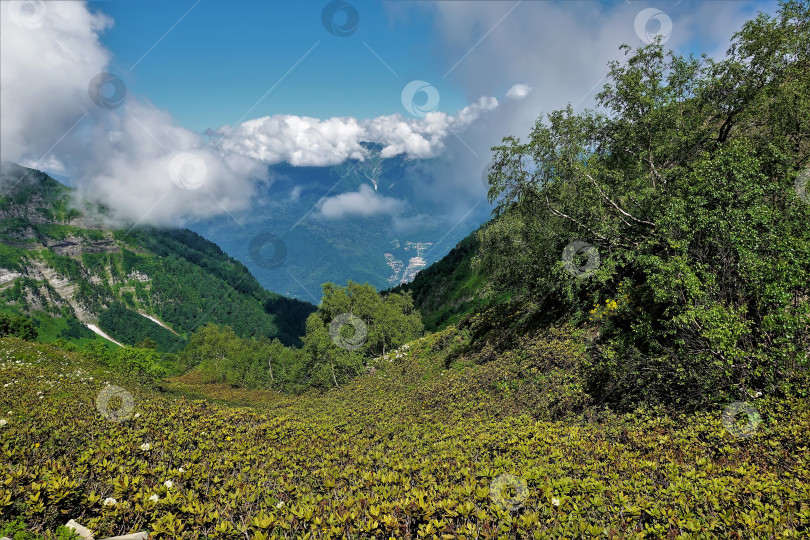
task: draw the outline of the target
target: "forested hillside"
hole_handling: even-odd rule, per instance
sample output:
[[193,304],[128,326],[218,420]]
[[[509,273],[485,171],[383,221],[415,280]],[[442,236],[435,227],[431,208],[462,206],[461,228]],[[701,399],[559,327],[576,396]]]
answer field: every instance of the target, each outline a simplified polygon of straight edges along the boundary
[[495,162],[490,175],[490,200],[496,204],[495,218],[441,261],[399,290],[413,290],[415,303],[434,329],[460,317],[475,296],[488,294],[492,308],[460,322],[482,333],[498,326],[517,336],[541,325],[564,324],[580,328],[587,340],[590,361],[588,387],[596,396],[610,391],[614,403],[630,406],[647,401],[693,406],[699,403],[738,398],[757,391],[772,391],[806,368],[810,354],[810,212],[807,183],[810,176],[810,61],[808,53],[807,5],[786,2],[777,21],[763,16],[744,25],[723,61],[677,56],[656,43],[634,50],[626,49],[627,60],[609,65],[609,81],[597,98],[598,109],[575,113],[571,107],[541,115],[526,141],[509,136],[495,149]]
[[426,329],[436,331],[444,328],[450,324],[456,324],[467,314],[482,307],[493,300],[492,290],[487,287],[487,282],[484,276],[476,270],[473,263],[480,250],[480,243],[477,236],[478,231],[474,231],[460,242],[443,258],[418,273],[412,282],[396,286],[383,292],[382,294],[410,292],[417,309],[421,312]]
[[[240,336],[277,338],[288,344],[300,343],[306,318],[315,306],[264,290],[242,264],[202,237],[188,230],[141,228],[117,230],[102,227],[77,209],[92,203],[74,200],[70,189],[40,172],[4,162],[0,182],[0,294],[3,310],[27,314],[33,317],[44,340],[64,339],[83,342],[94,336],[88,329],[74,323],[97,324],[115,339],[130,345],[148,336],[159,344],[160,350],[177,351],[195,330],[206,323],[227,324]],[[103,209],[88,208],[88,215],[103,215]],[[143,315],[158,319],[164,327]]]

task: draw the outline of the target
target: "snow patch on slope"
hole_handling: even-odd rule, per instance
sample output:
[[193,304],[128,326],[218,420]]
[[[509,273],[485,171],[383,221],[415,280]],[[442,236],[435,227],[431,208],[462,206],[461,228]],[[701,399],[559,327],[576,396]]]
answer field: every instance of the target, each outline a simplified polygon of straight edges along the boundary
[[91,324],[85,324],[89,329],[98,335],[124,348],[124,345],[111,337],[102,330],[95,325]]
[[139,312],[139,314],[148,319],[152,321],[162,327],[168,330],[178,336],[177,332],[176,332],[161,321],[145,313],[141,312]]

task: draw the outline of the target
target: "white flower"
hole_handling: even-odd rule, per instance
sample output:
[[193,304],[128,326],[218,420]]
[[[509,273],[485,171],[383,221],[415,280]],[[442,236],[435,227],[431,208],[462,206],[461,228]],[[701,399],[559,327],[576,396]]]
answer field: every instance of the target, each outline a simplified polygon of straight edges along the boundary
[[553,505],[558,507],[560,505],[560,501],[558,498],[554,497],[552,497],[551,501]]
[[6,419],[0,419],[0,426],[4,426],[8,423]]
[[134,416],[134,418],[139,418],[141,416],[140,413],[136,413]]
[[173,482],[170,480],[166,480],[163,485],[167,488],[169,488],[173,487]]
[[114,499],[115,498],[109,497],[105,499],[103,503],[104,506],[113,506],[118,502]]
[[283,501],[279,501],[275,506],[280,509],[281,508],[284,506],[284,502]]
[[150,443],[143,443],[140,447],[140,448],[142,451],[146,451],[150,450],[151,446]]
[[156,494],[154,494],[149,497],[149,500],[153,502],[158,502],[159,500],[159,496]]
[[183,473],[185,472],[185,469],[182,467],[181,466],[178,470],[178,472]]
[[755,394],[755,397],[759,397],[762,396],[762,392],[761,391],[757,391]]

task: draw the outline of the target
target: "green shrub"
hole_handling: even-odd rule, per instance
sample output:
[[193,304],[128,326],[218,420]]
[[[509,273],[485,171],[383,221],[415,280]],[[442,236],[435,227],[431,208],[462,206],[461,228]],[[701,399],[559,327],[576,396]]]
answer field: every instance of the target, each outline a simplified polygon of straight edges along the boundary
[[36,340],[38,333],[34,323],[29,319],[25,317],[4,314],[0,314],[0,337],[11,336],[18,337],[25,340],[32,341]]

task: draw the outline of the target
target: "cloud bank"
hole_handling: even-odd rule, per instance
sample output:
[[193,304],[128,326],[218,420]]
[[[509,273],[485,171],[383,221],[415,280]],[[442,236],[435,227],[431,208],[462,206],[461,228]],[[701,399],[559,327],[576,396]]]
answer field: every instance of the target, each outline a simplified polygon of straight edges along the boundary
[[[285,161],[296,166],[325,166],[338,164],[350,158],[363,160],[367,152],[360,142],[374,142],[383,145],[382,156],[434,157],[443,151],[447,137],[462,130],[499,105],[495,98],[483,97],[454,115],[433,111],[420,118],[405,118],[400,113],[364,120],[348,117],[321,119],[302,116],[278,115],[249,120],[236,126],[225,126],[200,135],[177,125],[169,113],[128,92],[125,78],[109,74],[111,54],[100,42],[100,34],[114,22],[80,2],[33,2],[38,12],[33,14],[19,3],[4,3],[0,12],[2,35],[0,63],[2,85],[0,129],[0,158],[69,177],[80,196],[96,199],[111,209],[117,223],[142,223],[176,225],[221,214],[233,214],[250,209],[260,186],[269,181],[267,166]],[[319,209],[323,218],[389,213],[401,207],[401,203],[362,189],[326,200]]]
[[776,4],[743,0],[738,2],[707,2],[662,4],[655,17],[646,22],[642,36],[637,33],[640,16],[647,6],[634,2],[392,2],[387,4],[392,19],[414,19],[413,11],[433,22],[432,40],[425,47],[436,52],[431,58],[437,70],[465,89],[469,100],[481,95],[505,95],[495,114],[486,115],[468,126],[461,136],[448,138],[442,158],[435,165],[431,175],[442,180],[439,190],[427,184],[420,191],[448,201],[450,214],[460,216],[485,195],[481,174],[492,159],[492,147],[500,144],[505,136],[515,136],[525,141],[538,118],[571,103],[576,112],[594,106],[595,97],[607,81],[608,62],[626,58],[618,47],[624,43],[637,47],[645,44],[644,40],[660,31],[670,31],[664,46],[682,54],[695,50],[719,59],[723,57],[733,34],[759,10],[773,12]]
[[247,121],[235,127],[227,126],[207,132],[210,136],[221,141],[220,146],[224,151],[248,157],[266,164],[274,164],[286,161],[295,166],[327,166],[339,164],[348,159],[365,159],[367,152],[360,142],[376,142],[384,145],[380,156],[387,158],[402,154],[415,158],[429,158],[438,156],[444,148],[444,140],[454,131],[461,131],[485,113],[498,108],[498,100],[492,97],[482,97],[453,116],[443,112],[429,112],[422,118],[406,118],[397,114],[362,120],[349,117],[340,117],[321,120],[316,118],[286,115],[269,116]]
[[[422,177],[411,179],[419,196],[445,205],[449,222],[468,212],[473,202],[483,200],[482,170],[491,159],[491,148],[508,135],[525,136],[540,114],[573,103],[578,110],[592,103],[593,95],[601,88],[608,61],[619,57],[618,46],[624,42],[637,46],[643,41],[636,28],[641,6],[629,4],[521,2],[470,2],[394,3],[392,11],[428,10],[435,26],[432,63],[454,83],[466,88],[470,105],[453,114],[430,112],[415,118],[394,114],[368,119],[341,117],[322,119],[304,116],[272,115],[198,133],[180,127],[168,113],[127,91],[128,73],[107,77],[112,55],[98,38],[114,21],[81,2],[28,2],[3,2],[0,8],[0,158],[67,176],[81,193],[105,203],[121,222],[174,225],[250,209],[268,177],[267,166],[285,161],[295,166],[327,166],[367,156],[362,141],[382,144],[382,158],[404,155],[413,158],[439,158]],[[667,15],[672,23],[667,45],[676,49],[695,42],[716,55],[724,50],[731,35],[751,13],[752,2],[717,3],[674,6]],[[404,224],[403,201],[382,196],[366,186],[355,192],[339,194],[321,202],[318,211],[322,218],[338,219],[352,215],[396,215]]]

